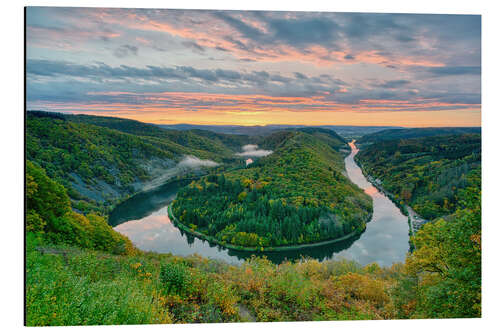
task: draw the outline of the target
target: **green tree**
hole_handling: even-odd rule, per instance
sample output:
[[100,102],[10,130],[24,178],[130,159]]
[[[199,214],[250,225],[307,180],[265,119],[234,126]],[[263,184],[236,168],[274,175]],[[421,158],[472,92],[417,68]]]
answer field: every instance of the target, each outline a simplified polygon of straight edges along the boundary
[[479,187],[471,187],[462,192],[462,208],[456,212],[451,220],[446,221],[441,219],[434,223],[428,223],[413,237],[417,248],[408,258],[406,264],[409,271],[419,277],[419,289],[420,297],[416,315],[433,318],[479,317],[481,313],[481,192]]

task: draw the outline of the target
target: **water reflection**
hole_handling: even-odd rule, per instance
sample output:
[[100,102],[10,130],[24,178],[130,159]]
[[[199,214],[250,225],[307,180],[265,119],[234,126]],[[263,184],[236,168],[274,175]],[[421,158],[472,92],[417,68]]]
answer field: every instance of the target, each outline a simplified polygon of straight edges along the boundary
[[345,160],[346,169],[349,179],[361,188],[372,197],[373,203],[373,215],[371,220],[367,225],[366,230],[356,242],[346,250],[339,252],[336,256],[357,261],[364,265],[372,262],[376,262],[381,265],[388,266],[395,262],[403,262],[409,249],[409,241],[407,217],[403,215],[400,211],[390,200],[367,181],[358,165],[354,162],[354,156],[359,152],[354,141],[350,143],[351,149],[351,154]]
[[373,186],[371,186],[367,188],[363,191],[367,194],[371,196],[375,195],[379,191]]
[[[348,240],[320,247],[294,251],[261,253],[257,255],[265,255],[275,263],[279,263],[286,259],[293,260],[302,257],[310,257],[320,260],[344,258],[355,260],[363,265],[374,262],[384,266],[388,266],[397,261],[404,261],[408,248],[408,230],[407,219],[393,203],[368,182],[355,162],[354,157],[358,152],[354,142],[350,143],[352,152],[345,160],[346,169],[349,179],[373,198],[373,216],[363,234]],[[136,246],[142,250],[186,256],[196,253],[205,257],[224,260],[229,263],[236,264],[251,256],[252,253],[229,250],[187,234],[181,231],[172,224],[168,217],[166,206],[174,199],[178,190],[189,182],[174,182],[154,191],[137,195],[118,206],[110,216],[110,225],[116,225],[115,230],[127,235]]]
[[131,240],[139,249],[161,253],[171,253],[176,255],[185,256],[196,254],[215,259],[221,259],[229,263],[236,264],[242,260],[236,256],[228,254],[228,250],[224,249],[219,246],[184,233],[172,224],[168,216],[167,207],[165,206],[143,218],[126,222],[119,225],[114,228],[117,231],[128,236]]
[[149,215],[157,210],[161,207],[168,205],[175,197],[179,189],[189,184],[191,180],[180,180],[178,181],[172,181],[153,190],[141,193],[138,194],[118,205],[111,213],[109,217],[109,223],[112,227],[131,220],[138,220]]
[[[349,248],[361,237],[359,235],[346,240],[333,244],[312,248],[304,249],[296,251],[270,252],[263,252],[258,254],[261,256],[265,256],[273,262],[278,264],[286,260],[294,260],[306,257],[317,259],[320,261],[331,259],[333,259],[336,253],[340,252]],[[243,260],[251,257],[252,253],[229,250],[229,255],[233,255]]]

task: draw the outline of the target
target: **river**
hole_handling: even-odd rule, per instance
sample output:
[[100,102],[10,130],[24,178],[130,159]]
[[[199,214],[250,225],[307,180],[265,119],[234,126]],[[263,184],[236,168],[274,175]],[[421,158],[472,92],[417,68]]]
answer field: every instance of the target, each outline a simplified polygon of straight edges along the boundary
[[[349,179],[373,198],[373,215],[365,230],[361,235],[348,240],[320,247],[295,251],[264,253],[272,262],[279,263],[286,259],[294,260],[303,256],[311,257],[320,260],[345,258],[356,261],[363,265],[375,262],[382,266],[389,266],[394,262],[400,262],[404,261],[409,245],[408,226],[407,219],[391,201],[368,182],[355,162],[353,157],[359,152],[354,141],[349,144],[352,152],[345,158],[345,166]],[[130,238],[133,243],[141,250],[185,256],[197,253],[202,256],[221,260],[233,264],[238,264],[251,255],[251,253],[229,250],[181,232],[170,220],[167,213],[167,206],[174,199],[179,188],[186,185],[187,181],[174,181],[153,191],[136,195],[116,207],[111,214],[109,220],[114,229]]]

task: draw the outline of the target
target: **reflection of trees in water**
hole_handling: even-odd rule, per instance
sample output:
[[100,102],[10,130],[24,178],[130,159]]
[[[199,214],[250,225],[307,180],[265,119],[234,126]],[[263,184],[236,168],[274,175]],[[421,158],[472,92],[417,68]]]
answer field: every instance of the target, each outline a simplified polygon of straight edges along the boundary
[[189,245],[192,245],[196,239],[204,243],[208,244],[210,248],[217,248],[218,251],[222,252],[226,252],[229,256],[238,258],[240,260],[245,260],[253,256],[265,257],[275,264],[279,264],[286,260],[293,261],[303,258],[310,258],[317,259],[320,261],[331,259],[333,258],[335,254],[350,248],[353,243],[359,239],[362,235],[358,235],[346,240],[331,244],[317,247],[292,251],[274,252],[255,252],[239,251],[225,248],[217,244],[205,240],[199,239],[196,237],[179,229],[182,236],[186,238]]
[[262,257],[264,256],[274,263],[279,264],[286,260],[292,261],[303,258],[310,258],[317,259],[320,261],[331,259],[333,258],[335,254],[347,249],[362,236],[360,234],[349,239],[332,244],[310,248],[292,251],[274,252],[259,252],[255,253],[238,251],[232,250],[228,250],[228,254],[231,256],[235,256],[242,260],[249,258],[253,255]]
[[[196,239],[197,240],[205,245],[206,244],[211,248],[217,248],[218,251],[221,252],[227,251],[227,249],[215,243],[210,242],[207,240],[198,238],[195,236],[189,233],[187,233],[183,230],[182,229],[178,229],[183,237],[185,237],[189,245],[193,245]],[[231,256],[236,256],[234,255],[228,254]],[[243,259],[238,257],[239,260]],[[200,254],[203,255],[203,253]]]
[[128,221],[141,219],[147,216],[168,204],[174,199],[176,194],[180,188],[189,184],[190,180],[182,180],[178,181],[172,181],[153,190],[137,194],[116,206],[111,213],[108,220],[111,226],[115,226]]
[[183,237],[186,237],[187,241],[187,242],[189,245],[193,245],[195,241],[196,237],[188,233],[186,233],[181,229],[179,229],[180,232]]

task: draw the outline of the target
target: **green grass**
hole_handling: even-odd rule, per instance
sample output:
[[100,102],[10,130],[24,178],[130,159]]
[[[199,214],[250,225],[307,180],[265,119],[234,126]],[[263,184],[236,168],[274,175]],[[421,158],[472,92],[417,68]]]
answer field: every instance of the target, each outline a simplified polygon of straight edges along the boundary
[[26,259],[27,313],[26,322],[28,326],[89,325],[138,324],[170,323],[171,319],[167,310],[159,306],[153,297],[157,287],[150,280],[140,277],[140,272],[133,269],[131,265],[135,262],[133,257],[116,257],[97,252],[66,248],[62,254],[42,254],[38,251],[33,249],[28,251]]

